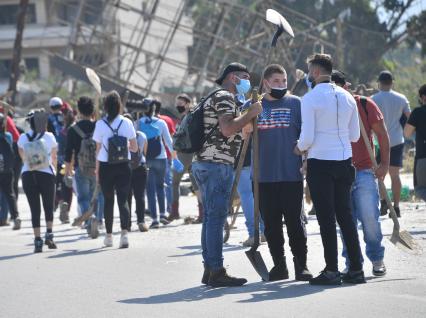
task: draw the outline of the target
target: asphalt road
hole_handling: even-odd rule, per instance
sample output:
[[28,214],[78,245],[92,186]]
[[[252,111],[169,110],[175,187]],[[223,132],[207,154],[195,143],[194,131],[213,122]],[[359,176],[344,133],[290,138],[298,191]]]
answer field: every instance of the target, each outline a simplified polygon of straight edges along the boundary
[[[386,217],[381,220],[384,234],[385,258],[388,274],[382,278],[376,278],[371,275],[371,264],[366,260],[365,269],[368,283],[356,286],[348,285],[333,288],[315,287],[294,280],[290,249],[286,246],[290,276],[288,281],[262,283],[245,255],[241,243],[246,237],[243,215],[238,218],[237,228],[231,232],[231,238],[224,248],[225,264],[230,274],[246,277],[250,282],[244,287],[212,289],[201,285],[202,266],[200,251],[200,225],[183,225],[183,220],[176,221],[168,226],[145,233],[130,232],[130,249],[118,250],[119,234],[114,235],[114,248],[103,248],[103,234],[97,239],[90,239],[82,229],[59,224],[57,212],[54,229],[58,250],[45,250],[40,254],[33,254],[33,238],[28,207],[24,194],[18,199],[24,227],[19,231],[12,231],[10,227],[0,227],[0,317],[204,317],[422,317],[426,317],[426,254],[413,254],[394,246],[389,240],[393,222]],[[426,204],[405,203],[402,210],[402,227],[411,233],[419,245],[426,251]],[[324,267],[319,230],[315,217],[310,217],[308,227],[308,266],[315,275]],[[182,197],[181,210],[183,215],[196,215],[195,197]],[[259,248],[269,268],[273,264],[265,244]],[[117,217],[113,228],[118,231],[119,225]],[[343,270],[343,259],[340,264]]]

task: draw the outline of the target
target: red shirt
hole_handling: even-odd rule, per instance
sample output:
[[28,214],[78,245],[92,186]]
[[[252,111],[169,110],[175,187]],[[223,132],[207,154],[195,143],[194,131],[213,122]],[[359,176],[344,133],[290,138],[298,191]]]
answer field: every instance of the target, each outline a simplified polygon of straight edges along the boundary
[[[17,142],[19,138],[20,134],[16,127],[16,126],[12,118],[8,116],[7,115],[6,127],[8,132],[11,133],[13,140],[13,142]],[[0,107],[0,112],[3,112],[3,107]]]
[[[176,131],[176,125],[174,121],[173,121],[171,117],[164,115],[160,115],[159,113],[158,117],[166,122],[170,135],[173,136]],[[166,148],[167,158],[170,159],[171,159],[171,155],[167,147]]]
[[[372,136],[372,125],[376,124],[384,119],[383,115],[380,110],[376,104],[372,99],[368,98],[367,99],[366,107],[368,115],[366,114],[364,109],[360,101],[360,95],[355,95],[354,97],[357,103],[358,111],[363,123],[369,137],[370,143],[373,150],[374,151]],[[371,169],[373,166],[367,149],[363,139],[362,134],[360,138],[356,143],[352,143],[352,160],[354,165],[357,170]]]

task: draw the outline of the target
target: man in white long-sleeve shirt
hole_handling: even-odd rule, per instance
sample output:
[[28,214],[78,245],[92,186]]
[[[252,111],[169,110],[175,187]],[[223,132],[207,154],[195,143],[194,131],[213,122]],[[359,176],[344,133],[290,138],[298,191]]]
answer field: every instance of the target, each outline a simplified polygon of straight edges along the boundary
[[[326,267],[319,275],[309,282],[314,285],[340,285],[342,281],[349,283],[360,283],[365,282],[364,274],[360,260],[361,254],[357,230],[351,214],[350,190],[355,176],[355,171],[351,161],[352,153],[351,142],[357,142],[360,136],[360,132],[356,102],[350,93],[330,82],[332,70],[332,61],[330,56],[325,54],[315,54],[308,59],[309,77],[314,84],[314,88],[302,98],[302,128],[300,137],[295,152],[307,152],[307,181],[310,188],[312,198],[317,214],[323,244]],[[336,219],[340,227],[346,244],[351,266],[347,274],[341,276],[338,270],[338,261]]]

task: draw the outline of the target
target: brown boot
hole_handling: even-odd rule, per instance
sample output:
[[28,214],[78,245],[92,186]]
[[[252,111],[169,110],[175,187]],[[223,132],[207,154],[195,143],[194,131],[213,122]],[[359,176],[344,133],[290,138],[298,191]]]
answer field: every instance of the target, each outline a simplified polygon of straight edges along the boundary
[[168,221],[171,222],[174,220],[176,220],[180,219],[179,210],[179,202],[173,202],[171,206],[171,211],[168,217],[167,218]]

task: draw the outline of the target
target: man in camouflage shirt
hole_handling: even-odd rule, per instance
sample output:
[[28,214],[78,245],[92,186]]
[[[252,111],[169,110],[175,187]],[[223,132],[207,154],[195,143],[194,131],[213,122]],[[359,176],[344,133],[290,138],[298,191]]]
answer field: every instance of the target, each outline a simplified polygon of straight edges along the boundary
[[240,133],[243,127],[247,126],[262,110],[260,103],[253,104],[244,115],[239,114],[235,100],[236,96],[240,97],[250,90],[249,73],[245,65],[237,63],[230,63],[225,69],[220,77],[216,81],[223,89],[212,96],[204,103],[204,131],[207,136],[213,129],[213,134],[208,139],[201,150],[195,154],[192,170],[201,192],[205,215],[203,220],[201,240],[203,253],[204,269],[202,283],[213,287],[238,286],[245,284],[248,280],[241,278],[236,278],[229,276],[223,266],[222,248],[223,244],[223,228],[228,212],[228,206],[233,179],[233,165],[238,153],[242,138]]

